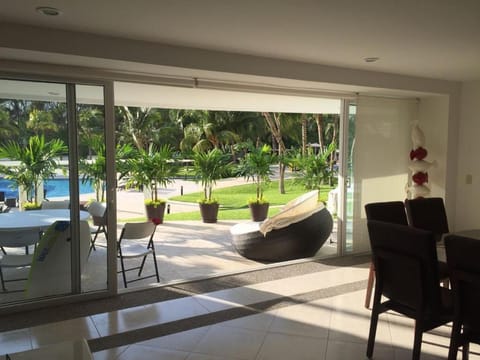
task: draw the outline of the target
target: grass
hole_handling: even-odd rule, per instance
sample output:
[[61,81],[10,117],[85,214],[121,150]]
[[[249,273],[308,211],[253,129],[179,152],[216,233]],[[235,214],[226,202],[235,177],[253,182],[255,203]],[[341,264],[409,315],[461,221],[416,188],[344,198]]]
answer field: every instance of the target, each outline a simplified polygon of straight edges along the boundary
[[[254,184],[244,184],[215,190],[213,195],[220,202],[220,208],[218,216],[218,220],[247,220],[251,218],[249,209],[247,203],[248,199],[255,197],[256,190]],[[272,216],[279,212],[281,207],[289,201],[309,191],[304,189],[303,186],[290,179],[285,181],[285,194],[280,194],[278,190],[278,181],[272,181],[264,193],[264,197],[270,202],[270,207],[268,215]],[[176,221],[201,220],[200,211],[195,211],[169,214],[165,214],[164,221]],[[203,192],[198,192],[170,198],[169,200],[184,202],[195,203],[203,196]],[[328,197],[329,192],[333,187],[325,185],[320,190],[319,200],[326,202]],[[128,219],[128,221],[144,221],[145,217],[142,218]]]

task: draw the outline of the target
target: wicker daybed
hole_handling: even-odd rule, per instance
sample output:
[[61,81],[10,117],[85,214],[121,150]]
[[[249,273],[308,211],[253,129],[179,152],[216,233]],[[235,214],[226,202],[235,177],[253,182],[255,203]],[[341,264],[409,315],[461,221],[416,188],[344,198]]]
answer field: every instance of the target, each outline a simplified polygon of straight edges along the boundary
[[331,215],[322,203],[317,203],[318,191],[313,191],[298,198],[286,205],[280,213],[262,222],[251,222],[236,224],[230,230],[234,247],[243,256],[249,259],[265,262],[277,262],[310,257],[314,256],[330,236],[333,226],[333,220]]

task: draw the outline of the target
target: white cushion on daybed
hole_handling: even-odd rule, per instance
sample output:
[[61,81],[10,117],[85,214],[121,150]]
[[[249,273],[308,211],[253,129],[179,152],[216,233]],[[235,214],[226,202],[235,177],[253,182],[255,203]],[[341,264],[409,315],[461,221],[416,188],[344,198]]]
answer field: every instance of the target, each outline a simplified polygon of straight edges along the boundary
[[316,212],[324,208],[323,203],[318,203],[318,190],[314,190],[292,200],[283,207],[282,211],[272,217],[267,219],[262,222],[248,222],[235,225],[230,229],[231,235],[240,235],[259,231],[264,235],[273,230],[282,228],[294,223],[304,220]]
[[318,204],[318,189],[307,193],[291,201],[285,205],[281,212],[267,219],[260,223],[259,229],[264,235],[270,231],[288,226],[289,225],[303,220],[324,207],[323,203]]

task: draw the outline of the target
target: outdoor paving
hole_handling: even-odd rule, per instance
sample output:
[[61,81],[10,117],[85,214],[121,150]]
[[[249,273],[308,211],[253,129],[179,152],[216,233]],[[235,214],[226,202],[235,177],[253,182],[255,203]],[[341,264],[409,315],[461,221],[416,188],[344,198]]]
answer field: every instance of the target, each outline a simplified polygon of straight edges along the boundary
[[[223,220],[213,224],[206,224],[199,221],[167,221],[157,227],[155,244],[162,283],[169,283],[173,282],[213,276],[229,273],[251,270],[267,266],[266,264],[246,259],[237,253],[231,242],[230,228],[243,220]],[[120,229],[122,220],[138,217],[145,216],[143,192],[129,190],[118,190],[117,195],[117,216]],[[172,213],[198,210],[198,204],[190,204],[168,201],[170,197],[193,192],[202,191],[201,186],[192,181],[177,180],[165,189],[160,189],[159,196],[166,199]],[[336,227],[331,237],[320,250],[317,256],[322,257],[334,256],[336,252]],[[216,188],[227,187],[246,183],[243,178],[229,178],[217,182]],[[141,285],[153,282],[151,279],[137,283]]]
[[[206,224],[200,221],[166,221],[157,227],[155,238],[155,246],[161,281],[161,285],[257,269],[267,266],[274,266],[246,259],[239,255],[234,248],[231,241],[230,228],[242,220],[223,220],[213,224]],[[84,291],[93,291],[106,288],[106,249],[105,238],[101,234],[97,240],[97,250],[92,252],[88,260],[86,273],[82,278],[83,287]],[[144,203],[144,196],[142,192],[130,190],[120,190],[116,192],[117,202],[118,235],[123,224],[126,220],[145,216]],[[201,187],[193,181],[178,180],[167,188],[160,190],[160,197],[167,198],[185,193],[200,191]],[[336,255],[336,230],[331,237],[319,251],[317,257],[327,257]],[[187,204],[176,202],[169,202],[171,213],[198,210],[198,204]],[[217,188],[241,184],[246,182],[241,178],[221,180],[217,184]],[[147,286],[155,283],[155,278],[150,278],[129,285],[129,289],[141,286]],[[0,294],[0,302],[13,300],[15,298],[22,297],[22,293],[7,294]],[[152,272],[154,267],[150,256],[146,263],[145,272]],[[118,279],[119,289],[124,289],[120,273]],[[83,195],[84,199],[90,199],[91,195]],[[132,271],[128,278],[135,276]],[[23,285],[19,282],[15,287]]]

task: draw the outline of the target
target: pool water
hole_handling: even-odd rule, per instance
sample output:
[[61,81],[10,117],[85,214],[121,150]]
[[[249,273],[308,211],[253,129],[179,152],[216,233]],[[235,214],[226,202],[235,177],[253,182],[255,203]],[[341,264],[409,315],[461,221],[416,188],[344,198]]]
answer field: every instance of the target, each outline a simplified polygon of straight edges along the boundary
[[[49,179],[44,182],[44,188],[46,191],[46,198],[59,197],[69,197],[69,179],[65,178],[59,179]],[[9,179],[0,178],[0,191],[5,192],[5,198],[18,198],[18,188],[12,188],[12,181],[8,180]],[[95,193],[92,185],[90,182],[82,183],[82,181],[79,181],[80,190],[80,194]]]

